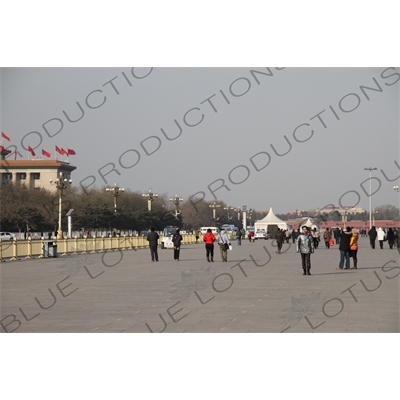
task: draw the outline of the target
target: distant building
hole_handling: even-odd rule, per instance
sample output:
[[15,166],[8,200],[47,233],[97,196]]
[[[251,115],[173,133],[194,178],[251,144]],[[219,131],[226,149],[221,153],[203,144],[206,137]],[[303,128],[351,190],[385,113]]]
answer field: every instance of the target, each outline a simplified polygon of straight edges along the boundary
[[315,210],[313,211],[317,213],[318,211],[321,213],[329,213],[334,211],[338,211],[342,215],[345,211],[347,214],[351,214],[362,213],[366,211],[361,207],[345,206],[341,207],[343,208],[337,207],[333,207],[329,206],[319,210]]
[[1,185],[8,182],[12,182],[17,186],[23,184],[30,188],[37,188],[41,187],[51,191],[57,191],[55,185],[50,183],[50,179],[55,180],[60,174],[62,171],[64,179],[71,179],[71,172],[77,168],[69,163],[57,160],[48,160],[35,159],[31,160],[0,160],[1,178]]
[[335,211],[342,215],[347,214],[354,214],[367,212],[361,207],[346,206],[340,207],[331,206],[327,206],[322,209],[297,210],[294,212],[287,212],[288,217],[293,218],[299,218],[301,219],[305,217],[315,217],[319,214],[324,214],[324,213],[328,214]]

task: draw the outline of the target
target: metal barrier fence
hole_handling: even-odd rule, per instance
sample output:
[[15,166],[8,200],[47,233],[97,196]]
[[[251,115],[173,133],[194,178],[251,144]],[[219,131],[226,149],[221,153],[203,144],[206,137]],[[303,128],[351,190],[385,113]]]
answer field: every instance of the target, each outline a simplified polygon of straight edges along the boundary
[[[103,252],[121,250],[127,250],[145,248],[150,247],[145,236],[127,236],[106,237],[98,237],[68,238],[49,240],[42,238],[39,240],[33,240],[29,238],[25,240],[2,241],[0,238],[0,261],[2,262],[7,260],[12,261],[18,260],[23,258],[27,259],[64,256],[70,255]],[[184,234],[182,244],[189,244],[196,243],[196,238],[194,234]],[[161,243],[162,237],[160,235],[159,244]],[[202,243],[201,236],[198,243]]]

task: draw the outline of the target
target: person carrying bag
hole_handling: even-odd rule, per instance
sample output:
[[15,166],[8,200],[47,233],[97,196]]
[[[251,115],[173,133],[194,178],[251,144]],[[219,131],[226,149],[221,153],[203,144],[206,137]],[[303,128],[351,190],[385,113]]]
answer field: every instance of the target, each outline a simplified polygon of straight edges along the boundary
[[219,246],[220,250],[221,258],[222,262],[227,262],[227,250],[229,249],[230,245],[227,235],[224,229],[222,228],[220,228],[217,239],[217,242]]

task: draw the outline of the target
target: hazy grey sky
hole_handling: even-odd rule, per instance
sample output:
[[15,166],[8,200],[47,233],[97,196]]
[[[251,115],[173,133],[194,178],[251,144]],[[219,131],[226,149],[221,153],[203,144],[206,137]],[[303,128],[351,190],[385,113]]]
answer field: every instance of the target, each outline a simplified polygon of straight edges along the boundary
[[319,207],[332,203],[336,205],[357,205],[368,209],[369,173],[364,167],[378,167],[373,173],[372,190],[377,190],[372,199],[373,205],[396,204],[398,195],[392,190],[400,173],[399,160],[399,103],[400,69],[387,67],[375,68],[285,68],[267,67],[230,68],[6,68],[1,70],[2,129],[25,159],[29,153],[22,148],[31,145],[39,156],[42,148],[56,156],[55,146],[74,149],[77,154],[69,159],[77,168],[72,177],[75,185],[100,187],[115,184],[145,193],[150,187],[155,193],[181,196],[186,200],[195,194],[208,200],[222,200],[234,207],[245,204],[257,210],[266,210],[272,207],[276,213]]
[[[75,185],[92,174],[98,187],[106,185],[98,171],[108,172],[106,164],[114,163],[121,176],[114,172],[104,177],[109,182],[144,192],[151,188],[156,192],[187,197],[203,191],[207,200],[214,200],[208,186],[222,178],[228,187],[215,191],[216,196],[233,206],[246,205],[264,211],[272,206],[277,213],[338,203],[343,194],[353,190],[353,196],[344,197],[343,204],[357,203],[359,193],[361,207],[368,208],[368,198],[359,185],[370,176],[364,167],[376,165],[381,187],[373,197],[373,205],[397,202],[398,194],[391,189],[398,181],[388,182],[380,170],[386,171],[388,179],[395,179],[400,173],[395,163],[399,153],[399,82],[393,71],[384,67],[364,69],[271,68],[272,76],[257,75],[259,85],[248,68],[155,69],[144,79],[135,79],[127,68],[97,69],[0,69],[0,129],[10,137],[25,159],[28,155],[20,143],[49,151],[54,155],[54,146],[69,147],[78,153],[70,159],[77,168],[73,175]],[[133,2],[129,8],[125,2],[103,3],[94,7],[92,2],[62,2],[3,2],[0,66],[106,66],[129,65],[186,66],[235,66],[271,64],[298,66],[375,66],[385,64],[399,65],[398,60],[398,16],[391,0],[372,5],[338,0],[335,4],[311,1],[225,3],[221,2]],[[177,371],[187,360],[187,347],[197,361],[190,370],[189,382],[197,365],[209,369],[211,358],[203,357],[211,347],[224,363],[222,382],[234,375],[247,393],[254,389],[254,369],[239,369],[264,347],[274,361],[271,372],[284,363],[287,370],[287,358],[282,359],[279,349],[294,342],[291,354],[302,348],[297,337],[277,336],[268,348],[264,335],[242,343],[247,353],[240,352],[241,338],[224,336],[223,343],[214,336],[203,341],[171,336],[167,347],[164,342],[149,356],[148,348],[154,349],[155,341],[145,342],[143,358],[134,346],[134,356],[142,366],[165,354],[166,347],[174,353],[168,359],[169,371]],[[104,337],[92,353],[93,336],[87,339],[80,337],[63,342],[64,349],[71,342],[71,351],[80,350],[80,364],[86,367],[83,354],[90,354],[90,363],[99,348],[104,360]],[[361,337],[331,342],[334,368],[342,361],[333,356],[347,349],[364,360],[365,347]],[[12,362],[30,354],[34,345],[19,341],[3,348],[12,350],[6,359]],[[387,354],[391,362],[395,346],[387,340],[376,342],[380,359]],[[272,392],[280,393],[288,378],[287,374],[273,374]],[[159,138],[162,146],[148,157],[140,143],[151,146],[151,135]],[[160,373],[152,366],[163,389],[175,379],[161,367]],[[175,140],[167,141],[161,129],[171,136],[178,133],[175,118],[182,128],[182,134]],[[262,168],[261,156],[254,158],[259,153],[271,162],[257,173],[250,159]],[[47,337],[34,364],[49,362],[42,356],[49,341]],[[122,361],[109,358],[113,364],[125,365],[127,345],[115,354],[124,354]],[[121,159],[124,166],[134,165],[135,150],[141,155],[136,166],[124,169],[120,164],[120,155],[129,150]],[[82,104],[84,116],[75,123],[69,122],[63,111],[74,121],[81,114],[75,102]],[[141,376],[142,381],[154,386],[154,373]],[[360,88],[381,86],[382,92],[366,91],[369,101]],[[313,337],[314,349],[320,349],[324,339]],[[291,374],[295,390],[303,379]],[[122,388],[119,370],[115,369],[118,384],[110,389]],[[289,149],[285,135],[293,148],[284,156],[277,156],[271,146],[281,155]],[[303,363],[314,366],[316,357],[308,357]],[[52,378],[59,379],[62,366],[58,365]],[[148,74],[149,69],[137,69],[136,76]],[[390,384],[376,390],[394,392]],[[7,380],[20,379],[20,374],[10,374]],[[77,366],[73,362],[65,364],[69,371]],[[359,364],[356,369],[364,373],[365,365]],[[114,338],[109,338],[112,349],[116,346]],[[221,385],[221,393],[226,394],[226,385]],[[98,385],[103,395],[105,385]],[[92,371],[85,368],[83,377]]]

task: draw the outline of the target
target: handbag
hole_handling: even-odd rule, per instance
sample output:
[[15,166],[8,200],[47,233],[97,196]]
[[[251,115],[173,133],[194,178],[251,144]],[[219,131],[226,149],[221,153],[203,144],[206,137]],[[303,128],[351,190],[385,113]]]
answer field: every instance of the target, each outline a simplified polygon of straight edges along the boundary
[[224,243],[224,249],[227,250],[229,249],[229,244],[228,243]]
[[332,246],[334,245],[334,241],[332,238],[329,242],[329,245]]

